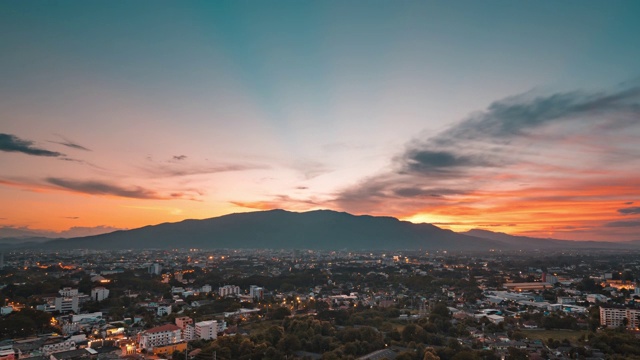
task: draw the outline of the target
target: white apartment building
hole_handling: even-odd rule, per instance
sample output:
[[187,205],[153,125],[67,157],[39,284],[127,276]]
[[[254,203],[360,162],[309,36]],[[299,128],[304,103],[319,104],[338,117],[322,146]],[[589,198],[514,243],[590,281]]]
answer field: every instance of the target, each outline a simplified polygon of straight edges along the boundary
[[211,292],[212,290],[212,289],[211,285],[206,284],[201,287],[200,292],[204,293],[208,293],[207,294]]
[[196,339],[201,339],[208,340],[217,338],[217,333],[218,325],[216,320],[211,320],[209,321],[204,321],[195,323],[195,335]]
[[109,294],[109,290],[104,287],[96,287],[91,290],[91,299],[98,302],[102,301],[108,298]]
[[186,325],[183,331],[183,339],[186,341],[196,340],[195,328],[193,324],[188,324],[190,325]]
[[250,293],[249,295],[254,299],[263,299],[264,295],[264,290],[263,288],[256,285],[251,285],[250,288]]
[[171,324],[164,325],[152,328],[144,332],[139,335],[139,345],[141,349],[145,349],[150,352],[155,347],[177,343],[182,341],[182,329],[175,325]]
[[226,285],[222,287],[219,287],[218,292],[220,297],[225,297],[230,295],[239,294],[240,294],[240,290],[239,286],[230,285]]
[[70,287],[66,287],[60,290],[59,289],[59,294],[63,297],[67,297],[78,296],[79,294],[78,289],[75,289]]
[[627,328],[634,329],[640,327],[640,309],[622,308],[606,307],[600,306],[600,325],[608,327],[618,327],[624,325],[624,319],[628,319]]
[[77,313],[79,309],[79,300],[78,296],[73,296],[71,297],[56,297],[54,301],[53,308],[48,311],[58,311],[62,313],[74,311],[72,312]]

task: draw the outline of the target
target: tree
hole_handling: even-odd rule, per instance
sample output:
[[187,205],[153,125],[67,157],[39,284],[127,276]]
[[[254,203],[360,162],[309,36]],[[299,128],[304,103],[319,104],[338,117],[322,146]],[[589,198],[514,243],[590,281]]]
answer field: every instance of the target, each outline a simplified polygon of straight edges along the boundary
[[427,348],[425,351],[423,358],[423,360],[440,360],[440,357],[438,356],[433,348]]

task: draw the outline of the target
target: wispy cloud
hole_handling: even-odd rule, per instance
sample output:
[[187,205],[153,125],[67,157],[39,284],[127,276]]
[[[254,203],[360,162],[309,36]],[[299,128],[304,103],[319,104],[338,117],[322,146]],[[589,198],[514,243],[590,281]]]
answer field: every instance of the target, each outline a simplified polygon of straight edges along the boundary
[[29,155],[37,156],[52,157],[60,157],[65,155],[58,152],[48,150],[35,146],[33,141],[27,140],[22,139],[14,135],[2,133],[0,133],[0,151],[11,152],[17,152]]
[[629,221],[617,221],[609,222],[604,225],[607,227],[640,227],[640,220],[631,220]]
[[271,200],[246,202],[240,201],[232,201],[229,203],[240,207],[260,210],[283,209],[299,211],[303,211],[322,207],[319,202],[312,199],[296,199],[286,195],[278,195],[271,198]]
[[53,143],[65,146],[74,149],[86,151],[91,151],[91,150],[68,139],[61,135],[57,134],[55,135],[59,137],[63,140],[61,141],[50,141],[48,142]]
[[66,179],[50,177],[46,179],[47,183],[51,184],[63,189],[75,192],[94,195],[113,196],[140,199],[155,199],[159,200],[178,199],[184,199],[195,200],[198,194],[180,191],[176,192],[162,193],[158,191],[138,186],[125,187],[118,184],[95,180],[80,180]]
[[631,215],[640,214],[640,207],[630,207],[626,208],[618,209],[618,211],[620,214],[627,215]]
[[197,175],[202,175],[229,172],[243,171],[267,168],[263,165],[243,163],[212,163],[208,161],[204,163],[190,162],[188,156],[184,155],[175,155],[169,160],[159,161],[155,161],[151,156],[147,156],[145,164],[139,168],[147,175],[155,177],[175,177]]

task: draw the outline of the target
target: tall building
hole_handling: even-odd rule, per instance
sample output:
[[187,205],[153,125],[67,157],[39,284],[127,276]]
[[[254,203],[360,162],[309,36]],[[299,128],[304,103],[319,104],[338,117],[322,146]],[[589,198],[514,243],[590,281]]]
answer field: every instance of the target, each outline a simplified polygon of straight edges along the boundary
[[107,298],[108,298],[109,294],[109,290],[104,287],[96,287],[91,290],[91,299],[98,302],[102,301]]
[[79,300],[78,296],[74,296],[70,297],[56,297],[54,301],[54,307],[50,311],[58,311],[62,313],[69,312],[73,311],[74,313],[78,313],[79,307]]
[[263,299],[264,295],[264,290],[263,288],[256,285],[251,285],[250,288],[250,293],[249,295],[254,299]]
[[157,263],[153,263],[155,264],[150,265],[148,269],[148,273],[154,275],[160,275],[162,271],[162,265],[161,265]]
[[218,291],[220,297],[225,297],[230,295],[239,294],[240,294],[240,290],[239,286],[230,285],[226,285],[222,287],[219,287]]
[[156,327],[155,327],[145,331],[139,335],[139,347],[148,351],[152,351],[154,347],[172,344],[182,341],[182,330],[177,326],[173,324],[168,324]]
[[212,320],[208,321],[204,321],[195,323],[195,337],[198,339],[209,340],[217,338],[217,333],[218,325],[216,320]]
[[189,341],[193,340],[194,338],[194,329],[193,324],[194,322],[192,318],[188,317],[177,317],[175,320],[176,325],[180,328],[181,328],[183,334],[182,336],[184,340]]

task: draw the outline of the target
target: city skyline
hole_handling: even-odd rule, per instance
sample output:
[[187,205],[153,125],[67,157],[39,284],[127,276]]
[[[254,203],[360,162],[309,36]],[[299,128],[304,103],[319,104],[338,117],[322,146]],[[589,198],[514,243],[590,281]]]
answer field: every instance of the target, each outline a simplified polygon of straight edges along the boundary
[[358,214],[385,215],[459,231],[477,228],[519,235],[575,240],[636,240],[640,221],[640,87],[637,1],[596,2],[506,1],[407,2],[305,1],[173,2],[9,2],[0,15],[0,122],[0,228],[42,230],[76,235],[241,212],[280,208],[293,211],[329,209]]

